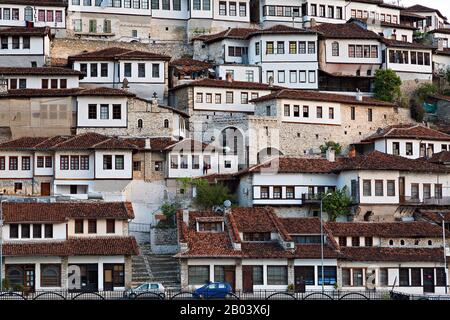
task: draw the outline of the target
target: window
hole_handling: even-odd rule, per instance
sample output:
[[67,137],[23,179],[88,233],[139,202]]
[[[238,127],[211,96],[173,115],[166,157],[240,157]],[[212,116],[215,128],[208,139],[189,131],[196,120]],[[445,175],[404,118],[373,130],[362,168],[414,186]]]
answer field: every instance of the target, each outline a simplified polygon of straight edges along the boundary
[[270,285],[287,285],[287,267],[285,266],[267,266],[267,284]]
[[145,77],[145,63],[138,63],[138,77],[143,78]]
[[329,107],[329,119],[334,119],[334,109],[333,107]]
[[53,238],[53,225],[51,224],[45,224],[44,227],[44,237],[47,238]]
[[260,55],[260,44],[261,43],[257,42],[255,44],[255,55],[258,56]]
[[380,286],[388,286],[388,269],[386,268],[380,268],[379,271],[379,282]]
[[298,244],[319,244],[321,243],[321,239],[320,235],[295,235],[297,236],[293,236],[294,242]]
[[298,117],[300,116],[299,111],[299,106],[295,105],[293,107],[293,115],[294,117]]
[[196,93],[196,103],[203,103],[203,93]]
[[383,185],[383,180],[375,180],[375,196],[384,196]]
[[[151,0],[151,9],[154,10],[159,10],[159,0]],[[128,7],[131,7],[131,2],[130,0],[130,6]]]
[[303,106],[303,116],[304,118],[308,118],[309,116],[309,106]]
[[419,184],[416,183],[412,183],[411,186],[411,198],[414,199],[419,199]]
[[88,222],[88,232],[89,234],[93,234],[97,233],[97,220],[93,219],[89,219]]
[[42,225],[40,224],[33,224],[33,238],[42,238]]
[[112,110],[113,115],[113,119],[121,119],[121,105],[119,104],[113,104],[112,109],[113,107],[113,112]]
[[274,52],[274,43],[272,41],[268,41],[267,43],[266,41],[266,54],[273,54]]
[[351,286],[351,270],[348,268],[343,268],[342,271],[342,285],[345,286]]
[[297,83],[297,71],[293,70],[292,69],[289,73],[290,79],[290,83]]
[[371,122],[372,122],[373,118],[373,109],[369,108],[368,111],[368,121]]
[[164,119],[163,127],[165,128],[169,128],[169,120],[168,119]]
[[60,79],[60,88],[62,89],[67,88],[67,79]]
[[273,189],[273,198],[276,199],[281,199],[282,196],[281,187],[277,186],[274,186]]
[[18,239],[19,237],[19,225],[17,224],[10,224],[9,227],[9,237],[12,239]]
[[290,41],[289,44],[289,54],[297,54],[297,42],[295,41]]
[[436,184],[434,185],[435,191],[435,198],[438,199],[442,199],[442,184]]
[[429,184],[423,184],[423,199],[430,199],[431,197],[431,185]]
[[338,19],[342,19],[342,7],[336,7],[336,14],[335,18]]
[[[325,266],[324,269],[324,282],[323,280],[324,285],[334,285],[336,284],[337,274],[337,268],[333,266]],[[321,272],[321,268],[318,268],[319,275],[318,279],[319,278],[318,284],[321,285],[322,285],[322,279]]]
[[65,156],[60,156],[60,170],[69,170],[69,156],[67,156],[63,155]]
[[309,41],[308,44],[308,54],[315,54],[315,42],[313,42]]
[[309,72],[308,70],[308,79],[309,83],[314,83],[316,82],[316,78],[315,76],[316,74],[314,70],[310,70]]
[[265,187],[264,186],[260,187],[260,198],[263,199],[268,199],[269,197],[269,187]]
[[446,286],[446,278],[445,269],[443,268],[436,268],[436,285],[439,286]]
[[233,92],[229,91],[227,91],[226,94],[226,104],[233,104],[233,100],[234,100],[233,96]]
[[210,267],[208,266],[189,266],[188,269],[188,284],[191,285],[202,285],[209,282],[210,278]]
[[30,49],[30,37],[28,36],[24,36],[22,39],[23,49]]
[[30,168],[31,164],[30,157],[22,157],[22,170],[26,171],[32,169]]
[[289,117],[290,115],[290,105],[284,105],[284,116]]
[[141,161],[133,161],[133,171],[141,171]]
[[226,8],[226,2],[222,1],[220,1],[219,4],[219,15],[223,16],[227,14],[226,11],[227,13]]
[[14,37],[13,35],[12,40],[12,49],[20,49],[20,38],[18,37]]
[[160,76],[160,69],[159,64],[152,64],[152,77],[155,78],[159,78]]
[[15,157],[10,156],[9,159],[9,170],[18,170],[18,157],[13,156]]
[[124,76],[127,77],[131,77],[132,75],[132,68],[131,63],[124,63]]
[[2,36],[1,39],[1,49],[8,49],[8,37],[4,36]]
[[356,269],[352,269],[353,277],[352,276],[353,282],[353,286],[363,286],[363,269],[355,268]]
[[70,156],[70,170],[79,170],[79,156]]
[[178,169],[178,156],[174,155],[171,155],[170,160],[171,164],[171,168],[174,169]]
[[246,70],[245,73],[246,81],[249,82],[254,82],[254,71],[252,70]]
[[124,170],[124,155],[116,155],[115,158],[115,169],[118,170]]
[[155,161],[154,166],[154,171],[158,172],[164,170],[162,169],[163,167],[163,162],[161,161]]
[[244,104],[248,104],[248,93],[246,92],[242,92],[241,95],[241,103]]
[[371,237],[365,237],[364,240],[365,243],[363,244],[367,247],[369,247],[373,246],[373,238]]
[[317,5],[315,4],[311,4],[310,7],[310,15],[313,16],[317,16]]
[[232,16],[236,16],[236,2],[229,2],[229,15]]
[[332,45],[332,56],[339,56],[339,43],[337,42],[333,42]]
[[407,268],[400,268],[399,271],[399,285],[402,286],[408,286],[410,285],[409,274],[409,269]]
[[363,180],[363,196],[371,196],[371,180]]
[[413,154],[413,144],[409,142],[407,142],[406,145],[406,155],[408,156],[412,156]]
[[41,286],[44,287],[60,287],[61,285],[61,265],[59,264],[42,264],[40,265],[41,271]]
[[387,196],[395,196],[395,180],[388,180],[387,183]]
[[106,233],[111,234],[111,233],[115,233],[115,220],[113,219],[107,219],[106,224]]
[[212,103],[212,94],[210,93],[206,93],[206,103]]
[[306,42],[304,41],[300,41],[299,44],[299,54],[306,54]]
[[252,269],[253,286],[254,285],[263,285],[263,266],[253,266]]
[[277,54],[284,54],[284,41],[278,41],[277,44]]
[[358,237],[352,237],[352,246],[355,247],[359,247],[360,245],[360,238]]
[[112,170],[112,155],[103,155],[103,169],[106,170]]
[[109,105],[105,104],[101,104],[100,107],[100,119],[109,119]]
[[295,197],[295,188],[290,186],[289,186],[287,187],[286,188],[286,199],[294,199]]
[[75,231],[73,231],[77,234],[81,234],[84,233],[84,220],[82,219],[75,219]]
[[239,5],[239,16],[241,17],[245,17],[247,15],[246,10],[246,3],[244,3],[240,2]]
[[89,104],[88,107],[88,119],[97,119],[97,105],[95,104]]

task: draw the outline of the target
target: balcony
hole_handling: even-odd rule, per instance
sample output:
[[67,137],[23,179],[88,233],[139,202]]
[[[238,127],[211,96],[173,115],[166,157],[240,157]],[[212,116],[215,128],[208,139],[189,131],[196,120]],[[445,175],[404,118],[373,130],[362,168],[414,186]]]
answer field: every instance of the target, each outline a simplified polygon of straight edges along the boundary
[[412,197],[408,196],[408,197],[404,196],[400,196],[400,204],[415,205],[450,205],[450,197],[432,197],[424,199],[420,199],[416,197]]
[[302,193],[301,200],[302,200],[302,204],[320,204],[320,198],[318,194]]

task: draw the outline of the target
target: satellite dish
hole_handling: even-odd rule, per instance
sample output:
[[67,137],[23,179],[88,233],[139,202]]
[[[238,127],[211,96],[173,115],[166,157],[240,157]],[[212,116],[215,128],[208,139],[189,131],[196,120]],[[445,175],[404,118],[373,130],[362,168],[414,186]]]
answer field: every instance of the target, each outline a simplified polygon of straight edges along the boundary
[[229,200],[225,200],[223,204],[226,208],[227,208],[231,207],[231,201]]

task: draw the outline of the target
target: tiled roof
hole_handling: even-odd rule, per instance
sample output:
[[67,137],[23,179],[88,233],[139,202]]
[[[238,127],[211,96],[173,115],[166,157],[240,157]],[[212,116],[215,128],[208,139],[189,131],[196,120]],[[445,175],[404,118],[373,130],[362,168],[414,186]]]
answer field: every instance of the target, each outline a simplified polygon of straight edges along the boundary
[[50,35],[50,28],[48,27],[35,27],[31,28],[23,27],[9,27],[11,28],[0,29],[0,35],[6,35],[13,36],[17,35],[22,36],[42,36]]
[[415,42],[408,42],[390,39],[382,38],[382,42],[388,47],[403,48],[408,48],[423,49],[427,49],[431,50],[435,48],[432,46],[422,44]]
[[[63,0],[42,0],[37,4],[40,6],[44,6],[63,7],[67,7],[67,1]],[[10,4],[23,5],[27,5],[36,6],[36,0],[0,0],[0,4]]]
[[82,53],[77,55],[69,56],[68,59],[70,61],[98,61],[121,60],[163,60],[167,61],[170,60],[170,57],[165,55],[141,51],[127,49],[115,47],[103,49],[100,50]]
[[383,101],[382,101],[367,97],[363,97],[362,101],[358,101],[355,96],[326,93],[316,91],[304,90],[287,89],[283,89],[273,93],[251,100],[251,102],[262,102],[274,99],[310,100],[315,101],[333,102],[340,103],[356,105],[382,106],[393,107],[395,104]]
[[326,224],[333,236],[360,236],[394,238],[398,238],[407,237],[411,238],[416,237],[429,237],[438,238],[442,236],[442,231],[440,227],[434,224],[427,222],[416,221],[414,222],[385,222],[387,223],[379,222],[327,222]]
[[431,31],[428,32],[430,33],[437,33],[450,34],[450,28],[437,28],[439,29],[435,29]]
[[48,140],[50,138],[44,137],[22,137],[16,139],[0,143],[0,150],[30,150],[34,148],[35,146]]
[[445,222],[450,222],[450,210],[448,209],[430,210],[425,209],[421,210],[418,210],[418,215],[422,218],[426,220],[441,224],[442,222],[442,215],[443,217]]
[[170,62],[169,65],[174,68],[180,73],[183,74],[188,74],[194,72],[198,72],[206,70],[213,68],[213,64],[208,62],[193,59],[189,58],[181,58]]
[[435,163],[443,164],[450,163],[450,151],[442,151],[438,153],[434,153],[431,158],[427,159],[426,160],[430,162]]
[[265,29],[257,30],[250,32],[247,36],[247,38],[257,35],[266,34],[316,34],[316,31],[309,29],[305,29],[292,27],[279,24],[281,25],[275,25],[271,27]]
[[6,94],[0,95],[0,99],[19,98],[44,97],[58,97],[81,96],[110,96],[133,97],[136,95],[132,93],[121,89],[101,87],[97,87],[95,88],[80,88],[58,89],[9,89]]
[[443,248],[400,248],[378,247],[343,247],[340,249],[342,254],[341,258],[351,261],[378,261],[401,262],[443,262]]
[[168,147],[172,146],[173,144],[179,142],[169,137],[151,137],[149,138],[124,138],[125,141],[129,143],[137,146],[141,150],[145,149],[145,140],[148,139],[150,140],[150,146],[151,150],[156,151],[160,151],[164,150]]
[[206,43],[218,41],[225,39],[237,39],[244,40],[251,33],[258,30],[259,29],[249,28],[231,28],[215,34],[207,34],[194,37],[192,40],[200,40],[206,42]]
[[233,208],[230,214],[232,214],[237,228],[239,232],[277,232],[277,227],[274,222],[269,216],[271,209],[263,207],[257,207],[243,208]]
[[273,171],[279,173],[332,173],[338,166],[338,161],[334,162],[331,162],[324,158],[317,158],[319,157],[312,158],[298,157],[282,156],[270,159],[266,161],[261,164],[251,167],[239,173],[240,175],[248,173],[261,172],[268,172]]
[[343,158],[340,162],[336,169],[338,171],[365,170],[377,170],[400,171],[423,172],[432,172],[445,173],[449,170],[445,166],[432,163],[419,159],[410,159],[400,156],[392,155],[376,151],[363,155],[357,156],[353,158]]
[[429,7],[416,4],[418,5],[415,5],[405,8],[405,11],[420,12],[436,12],[439,16],[445,20],[447,20],[447,19],[439,10]]
[[197,151],[201,150],[210,149],[211,152],[214,148],[206,143],[197,140],[191,139],[187,138],[189,139],[184,139],[180,141],[173,141],[172,144],[171,144],[164,148],[164,150],[175,150],[179,152],[188,150],[193,151]]
[[[434,53],[434,54],[441,55],[449,56],[450,54],[450,48],[443,48],[443,50],[436,50]],[[437,96],[443,96],[441,95],[434,95]],[[448,96],[447,99],[450,99]]]
[[0,75],[6,76],[9,75],[36,75],[40,76],[53,75],[59,75],[70,76],[70,75],[82,77],[83,73],[77,70],[67,68],[55,67],[0,67]]
[[374,32],[363,28],[355,23],[350,22],[348,23],[339,24],[329,23],[322,23],[310,29],[317,31],[326,38],[335,39],[362,39],[379,40],[380,36]]
[[134,219],[134,212],[130,202],[84,202],[78,201],[76,202],[37,203],[29,203],[7,202],[2,205],[5,223],[38,222],[62,222],[70,218],[97,218]]
[[54,145],[49,149],[56,150],[73,150],[96,149],[137,149],[138,147],[124,139],[114,137],[110,137],[96,133],[90,132],[74,136],[60,143]]
[[400,29],[417,30],[417,28],[413,26],[407,24],[391,23],[393,22],[381,21],[376,19],[370,18],[352,18],[348,21],[360,21],[366,24],[379,26]]
[[278,86],[272,85],[272,86],[268,84],[255,82],[233,81],[222,80],[214,79],[200,79],[202,80],[193,81],[188,83],[182,84],[171,89],[172,91],[187,87],[206,87],[225,88],[238,89],[259,90],[279,90],[283,88]]
[[137,255],[139,251],[136,241],[134,237],[106,237],[102,238],[98,237],[93,238],[72,238],[64,241],[56,242],[45,241],[24,243],[5,243],[3,246],[3,254],[6,256],[63,256],[86,255]]
[[420,140],[422,139],[435,140],[450,141],[450,135],[441,132],[427,127],[419,124],[402,124],[398,125],[393,125],[377,130],[377,132],[367,138],[363,140],[363,142],[376,140],[384,138],[407,138]]
[[281,224],[282,222],[286,229],[289,234],[320,234],[320,219],[315,217],[310,217],[308,218],[280,218]]

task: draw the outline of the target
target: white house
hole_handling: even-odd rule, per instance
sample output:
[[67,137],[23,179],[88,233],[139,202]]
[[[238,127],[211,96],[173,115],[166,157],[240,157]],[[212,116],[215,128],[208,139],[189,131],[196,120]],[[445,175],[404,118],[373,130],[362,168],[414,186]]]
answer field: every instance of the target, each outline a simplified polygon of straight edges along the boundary
[[3,66],[14,67],[40,67],[45,66],[50,55],[50,48],[51,36],[49,27],[12,27],[8,28],[0,29],[0,64]]
[[417,21],[416,26],[420,31],[425,32],[431,31],[435,29],[439,29],[444,27],[448,23],[446,18],[439,10],[421,5],[414,5],[404,9],[404,11],[418,15],[422,16],[425,20]]
[[166,95],[168,83],[168,63],[170,57],[163,55],[113,47],[105,49],[81,54],[69,57],[69,62],[75,70],[81,71],[85,76],[80,82],[80,86],[103,86],[115,88],[127,88],[138,96],[143,98],[150,99],[156,95],[161,102]]
[[[195,54],[195,59],[212,61],[218,65],[225,64],[226,72],[233,74],[235,80],[244,81],[251,79],[256,82],[271,83],[292,88],[313,89],[318,89],[317,62],[317,33],[314,31],[281,25],[276,25],[262,30],[255,29],[235,28],[216,34],[199,36],[193,39],[195,48],[199,50]],[[255,72],[248,66],[256,66],[260,68],[259,78],[257,78]],[[245,68],[238,68],[241,63]],[[223,76],[223,72],[218,75]]]
[[42,1],[38,3],[34,3],[27,0],[9,0],[1,2],[0,6],[0,10],[2,13],[0,16],[0,27],[23,27],[26,23],[30,23],[36,27],[49,27],[58,31],[66,28],[66,12],[67,4],[65,1],[57,0],[50,0]]
[[3,265],[4,275],[13,290],[31,293],[38,291],[104,291],[123,290],[131,286],[131,256],[139,253],[135,239],[128,235],[128,220],[134,217],[133,209],[130,203],[122,202],[58,202],[54,203],[2,203],[4,223],[2,231],[3,241]]
[[368,152],[374,150],[390,154],[397,155],[412,159],[430,157],[435,153],[450,150],[450,136],[446,134],[419,124],[404,124],[402,125],[395,125],[384,128],[380,128],[377,132],[361,141],[361,144],[356,144],[356,148],[361,152]]
[[65,68],[51,67],[0,67],[0,73],[8,82],[8,89],[70,89],[79,87],[79,81],[84,75],[79,71]]

